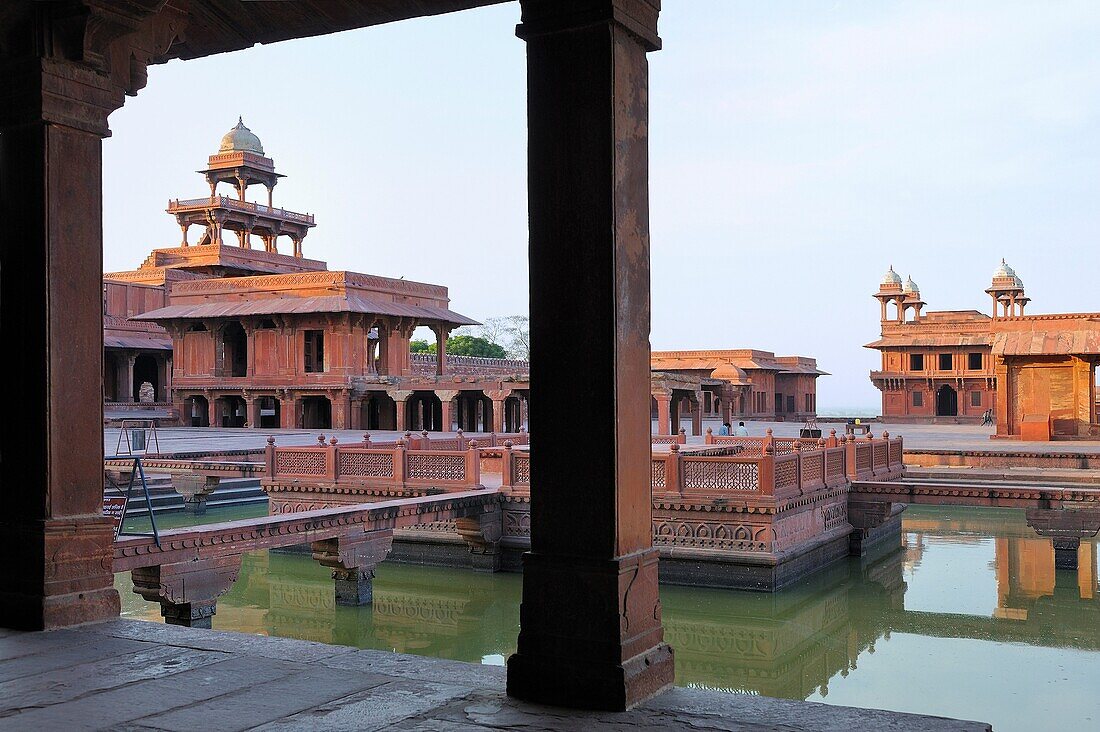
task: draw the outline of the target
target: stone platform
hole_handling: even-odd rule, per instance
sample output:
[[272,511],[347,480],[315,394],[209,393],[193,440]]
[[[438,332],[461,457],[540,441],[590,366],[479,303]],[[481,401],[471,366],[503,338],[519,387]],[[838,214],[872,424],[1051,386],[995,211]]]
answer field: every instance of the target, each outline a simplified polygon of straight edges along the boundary
[[578,712],[521,703],[504,696],[504,668],[261,636],[191,629],[139,621],[119,620],[72,629],[34,633],[0,630],[0,730],[50,729],[175,730],[397,730],[427,732],[471,732],[519,729],[529,732],[583,730],[721,730],[725,732],[775,732],[873,730],[881,732],[974,732],[992,730],[987,724],[899,713],[678,688],[623,714]]

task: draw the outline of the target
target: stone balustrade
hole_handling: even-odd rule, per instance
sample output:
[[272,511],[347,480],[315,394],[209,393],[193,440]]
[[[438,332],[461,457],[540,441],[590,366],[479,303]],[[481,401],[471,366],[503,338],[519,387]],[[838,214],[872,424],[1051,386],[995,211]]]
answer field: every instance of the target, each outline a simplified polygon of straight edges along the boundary
[[657,434],[651,435],[651,445],[666,445],[677,444],[682,445],[687,443],[686,433],[684,429],[680,429],[677,434],[669,435],[663,435]]
[[764,437],[737,437],[713,436],[708,430],[706,444],[741,448],[737,455],[730,456],[696,455],[682,451],[676,442],[667,454],[654,454],[652,458],[652,491],[655,498],[667,498],[674,495],[710,499],[727,497],[770,496],[784,498],[842,485],[853,480],[891,479],[901,476],[903,448],[902,438],[858,439],[837,438],[834,431],[828,439],[776,438],[769,433]]
[[466,449],[410,449],[405,440],[398,440],[394,446],[377,446],[367,440],[362,443],[342,447],[334,436],[327,444],[322,434],[316,447],[276,447],[274,437],[269,438],[265,457],[267,478],[263,482],[265,487],[292,483],[373,486],[390,488],[394,490],[423,489],[436,489],[444,491],[461,491],[481,488],[480,459],[476,440],[470,440]]

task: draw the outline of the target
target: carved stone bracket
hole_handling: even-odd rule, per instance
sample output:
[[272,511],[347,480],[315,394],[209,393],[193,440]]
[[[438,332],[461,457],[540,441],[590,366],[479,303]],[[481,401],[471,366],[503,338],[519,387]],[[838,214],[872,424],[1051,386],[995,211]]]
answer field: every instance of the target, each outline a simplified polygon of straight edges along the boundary
[[337,605],[356,606],[372,604],[372,582],[376,566],[384,560],[392,546],[393,531],[386,529],[345,537],[340,537],[313,542],[311,546],[314,558],[323,566],[331,568],[335,586],[335,597]]
[[159,602],[166,623],[191,627],[211,628],[211,617],[216,613],[216,599],[226,593],[239,576],[241,565],[241,554],[222,556],[181,563],[132,569],[134,592],[151,601]]
[[1096,536],[1100,531],[1100,508],[1088,507],[1077,508],[1066,507],[1059,509],[1027,509],[1026,514],[1027,524],[1035,530],[1039,536],[1051,538],[1054,552],[1056,569],[1076,570],[1078,566],[1078,552],[1081,539]]
[[455,521],[456,531],[466,543],[471,554],[471,565],[476,570],[495,572],[500,569],[500,540],[503,533],[503,516],[499,503],[476,510],[470,515],[457,517]]
[[172,474],[172,481],[173,489],[183,497],[185,511],[198,515],[205,513],[207,499],[220,485],[220,476],[209,476],[196,473]]

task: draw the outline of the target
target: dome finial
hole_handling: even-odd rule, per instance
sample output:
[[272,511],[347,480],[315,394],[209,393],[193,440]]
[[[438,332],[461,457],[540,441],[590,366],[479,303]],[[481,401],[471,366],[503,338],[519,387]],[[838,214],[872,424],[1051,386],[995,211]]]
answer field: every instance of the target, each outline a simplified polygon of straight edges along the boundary
[[884,275],[880,283],[883,286],[900,286],[902,283],[900,276],[896,273],[892,265],[890,265],[889,269]]
[[238,122],[230,131],[223,136],[218,153],[235,152],[249,152],[264,155],[262,145],[258,137],[243,124],[243,115],[239,115]]

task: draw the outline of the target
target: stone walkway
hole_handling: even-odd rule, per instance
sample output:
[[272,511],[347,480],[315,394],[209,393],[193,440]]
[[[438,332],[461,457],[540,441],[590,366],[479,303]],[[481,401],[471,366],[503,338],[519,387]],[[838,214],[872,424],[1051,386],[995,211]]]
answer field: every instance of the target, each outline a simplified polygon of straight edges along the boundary
[[[988,439],[992,429],[973,425],[929,425],[873,423],[871,429],[877,437],[886,429],[893,436],[904,436],[906,449],[985,451],[1011,451],[1045,453],[1100,453],[1100,441],[1063,441],[1042,443]],[[267,436],[275,436],[279,446],[314,445],[321,430],[300,430],[225,428],[194,428],[166,427],[158,430],[161,451],[165,453],[257,449],[265,447]],[[762,435],[770,427],[776,436],[797,436],[802,424],[793,422],[749,422],[751,435]],[[342,445],[362,441],[363,431],[325,430],[326,437],[336,436]],[[105,455],[114,456],[119,434],[118,428],[105,428],[104,433]],[[372,438],[382,441],[394,439],[404,433],[389,431],[371,431]],[[826,436],[832,428],[843,434],[843,424],[819,424]],[[710,427],[717,433],[721,423],[707,420],[703,428]],[[689,443],[701,443],[703,438],[688,436]],[[568,439],[583,439],[582,430]],[[685,428],[690,434],[690,423],[684,421]],[[479,435],[467,434],[469,438],[477,439]],[[435,437],[443,433],[430,433]]]
[[585,713],[518,703],[503,695],[505,669],[302,641],[186,628],[139,621],[120,621],[37,634],[0,630],[0,730],[250,730],[395,730],[424,732],[553,731],[683,730],[735,732],[848,732],[852,730],[954,732],[990,730],[989,725],[913,715],[677,688],[625,714]]

